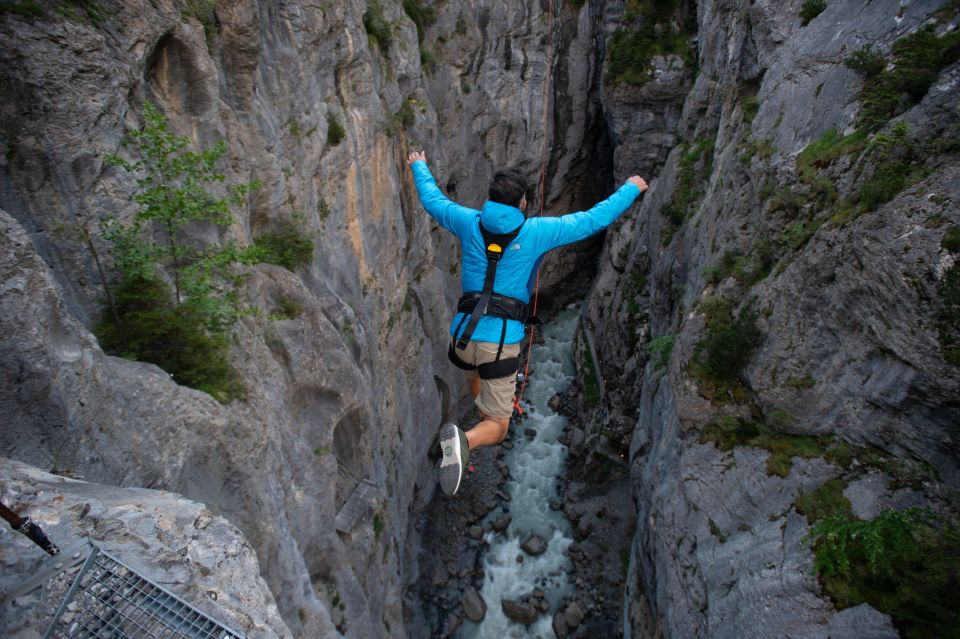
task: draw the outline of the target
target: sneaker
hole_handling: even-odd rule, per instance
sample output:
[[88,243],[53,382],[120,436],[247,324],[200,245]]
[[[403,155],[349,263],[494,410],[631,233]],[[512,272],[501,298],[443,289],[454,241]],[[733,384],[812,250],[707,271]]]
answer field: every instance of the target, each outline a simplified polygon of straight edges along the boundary
[[448,423],[441,428],[439,436],[439,442],[442,453],[442,458],[439,469],[439,479],[443,492],[447,495],[453,495],[457,492],[466,469],[469,455],[469,445],[465,433],[454,424]]

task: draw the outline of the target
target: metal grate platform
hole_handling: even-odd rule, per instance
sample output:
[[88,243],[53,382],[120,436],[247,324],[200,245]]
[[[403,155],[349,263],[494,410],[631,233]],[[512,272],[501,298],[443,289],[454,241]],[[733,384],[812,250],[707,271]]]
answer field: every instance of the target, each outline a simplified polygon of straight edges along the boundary
[[230,629],[184,601],[172,593],[141,576],[135,571],[104,552],[94,547],[64,598],[44,639],[122,639],[244,639],[242,634]]

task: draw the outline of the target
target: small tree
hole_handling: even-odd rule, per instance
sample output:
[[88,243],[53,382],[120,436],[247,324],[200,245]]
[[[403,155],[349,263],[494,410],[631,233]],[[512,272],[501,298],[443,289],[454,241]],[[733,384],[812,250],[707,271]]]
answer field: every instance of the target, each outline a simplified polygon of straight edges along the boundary
[[[226,332],[245,311],[236,290],[240,278],[234,265],[256,261],[255,251],[231,243],[207,245],[191,242],[183,231],[188,224],[207,223],[226,228],[232,221],[230,206],[244,204],[257,182],[226,187],[226,196],[216,197],[208,188],[226,180],[215,166],[227,148],[223,142],[199,153],[187,150],[189,139],[171,133],[166,119],[151,103],[144,106],[144,128],[128,133],[122,144],[140,158],[130,161],[111,154],[106,161],[138,175],[135,202],[140,206],[129,222],[110,216],[100,224],[103,237],[111,244],[113,257],[121,276],[113,297],[116,301],[116,322],[101,322],[97,332],[105,349],[131,358],[156,363],[175,376],[180,382],[208,392],[223,402],[240,394],[235,375],[226,364]],[[171,277],[173,290],[157,273],[158,265]]]

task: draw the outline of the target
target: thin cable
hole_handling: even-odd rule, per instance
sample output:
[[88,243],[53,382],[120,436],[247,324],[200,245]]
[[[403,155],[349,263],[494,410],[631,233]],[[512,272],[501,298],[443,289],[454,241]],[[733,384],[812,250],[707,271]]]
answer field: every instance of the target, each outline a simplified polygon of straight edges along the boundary
[[[548,146],[548,119],[552,73],[553,43],[553,17],[552,0],[547,0],[548,25],[547,42],[547,49],[543,97],[541,168],[539,178],[539,211],[537,216],[543,216],[545,203],[545,176]],[[521,416],[524,412],[521,404],[528,378],[536,325],[532,325],[530,331],[523,377],[519,392],[514,401],[514,407]],[[536,318],[538,304],[540,276],[540,268],[538,264],[536,276],[532,314]]]

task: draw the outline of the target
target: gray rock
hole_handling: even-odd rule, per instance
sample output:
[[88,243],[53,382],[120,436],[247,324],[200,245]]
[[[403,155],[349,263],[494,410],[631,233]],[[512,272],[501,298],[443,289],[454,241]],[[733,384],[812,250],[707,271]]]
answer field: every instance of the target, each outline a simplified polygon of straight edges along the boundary
[[520,544],[520,546],[528,555],[535,556],[542,554],[547,550],[548,544],[547,540],[541,535],[535,532],[529,532],[523,539]]
[[[165,491],[99,485],[47,473],[23,463],[0,457],[0,491],[4,501],[41,526],[49,538],[64,549],[85,537],[150,580],[161,585],[213,617],[252,636],[268,638],[292,636],[279,613],[274,598],[262,577],[255,552],[237,528],[221,517],[212,514],[204,505]],[[43,567],[48,556],[24,536],[8,530],[3,539],[5,568],[0,575],[0,593],[9,592]],[[60,601],[41,600],[39,591],[20,598],[16,607],[6,609],[0,617],[0,636],[30,636],[31,631],[44,633]],[[319,607],[304,612],[323,618],[325,610]],[[64,594],[69,579],[58,592]],[[75,601],[68,610],[78,611]]]
[[469,536],[474,539],[480,539],[483,537],[484,531],[483,527],[479,525],[474,525],[469,528],[468,531]]
[[571,601],[566,607],[563,613],[566,627],[572,630],[578,627],[583,620],[584,616],[584,612],[580,605],[577,601]]
[[475,588],[471,586],[466,589],[461,600],[465,616],[470,620],[476,623],[480,622],[484,619],[486,612],[486,603]]
[[568,629],[566,624],[565,617],[562,611],[557,611],[552,618],[551,627],[557,639],[566,639],[568,633]]
[[508,514],[502,514],[495,519],[492,524],[492,528],[497,531],[503,531],[507,529],[510,524],[512,520],[512,516]]
[[549,399],[547,404],[550,409],[555,412],[559,412],[561,405],[561,397],[558,395],[554,395]]
[[571,455],[578,456],[582,454],[585,441],[585,435],[582,429],[576,428],[571,428],[568,437],[568,447]]
[[868,604],[863,604],[842,610],[832,617],[827,625],[828,636],[832,639],[857,639],[868,636],[872,639],[898,639],[900,635],[893,625],[890,616],[879,612]]
[[454,612],[450,612],[447,616],[444,627],[444,636],[455,636],[457,632],[462,624],[462,618]]
[[533,623],[539,617],[539,610],[533,606],[525,602],[503,599],[501,602],[501,609],[506,616],[513,621],[526,625]]

